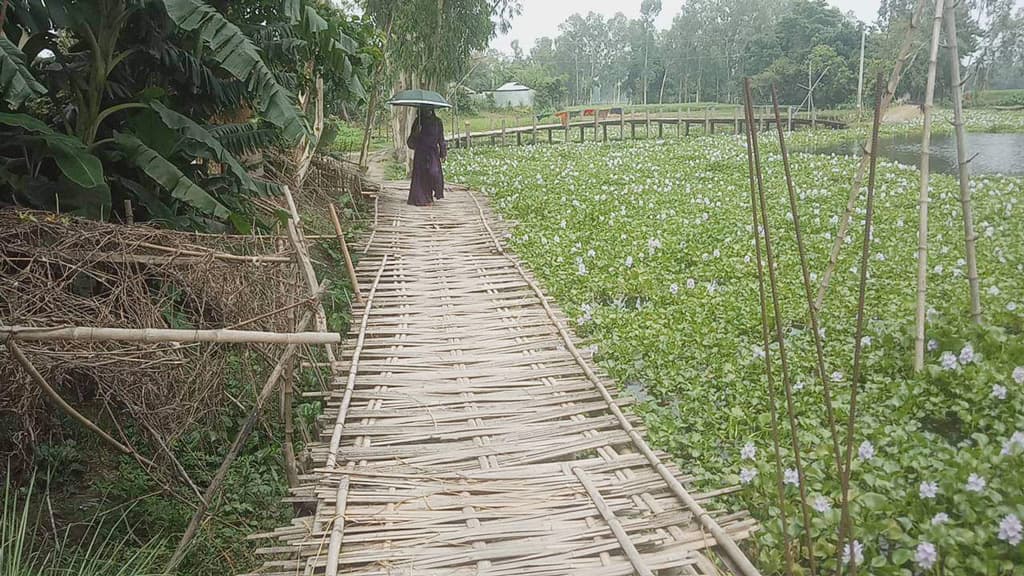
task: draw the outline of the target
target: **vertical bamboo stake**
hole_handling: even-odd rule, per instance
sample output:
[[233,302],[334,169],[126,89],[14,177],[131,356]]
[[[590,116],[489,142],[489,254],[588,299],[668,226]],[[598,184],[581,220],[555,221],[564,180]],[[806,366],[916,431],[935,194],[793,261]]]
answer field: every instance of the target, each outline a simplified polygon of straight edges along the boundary
[[786,564],[786,574],[793,576],[793,561],[788,526],[785,509],[785,491],[784,478],[781,466],[782,456],[780,442],[776,399],[769,345],[770,341],[764,278],[764,264],[762,258],[760,227],[758,212],[757,191],[753,153],[753,140],[756,136],[752,134],[751,114],[747,106],[746,95],[744,90],[744,113],[747,124],[746,137],[751,206],[757,269],[758,274],[759,300],[761,316],[761,331],[765,354],[764,358],[769,400],[772,441],[775,458],[776,485],[779,502],[779,515],[783,536],[783,551]]
[[930,144],[938,49],[941,32],[944,0],[936,0],[933,19],[931,44],[925,97],[920,169],[921,173],[919,199],[918,259],[915,331],[915,348],[913,366],[915,372],[922,371],[924,364],[926,313],[928,230],[928,213],[930,166]]
[[533,113],[532,126],[532,144],[536,145],[537,141],[537,115]]
[[465,133],[466,147],[468,150],[471,146],[471,136],[470,123],[467,119],[465,122]]
[[134,225],[134,213],[131,199],[125,199],[124,203],[125,221],[128,226]]
[[[787,414],[791,432],[790,439],[796,468],[799,477],[798,482],[809,566],[811,575],[816,574],[816,562],[810,528],[811,525],[805,478],[802,461],[798,419],[796,413],[786,345],[785,340],[777,274],[777,266],[772,241],[771,228],[769,219],[767,197],[764,187],[761,167],[757,129],[751,129],[750,135],[758,195],[761,222],[771,295],[775,334],[775,341],[778,346],[783,387],[786,400]],[[747,107],[751,116],[755,115],[753,102],[751,80],[746,77],[744,84]],[[764,351],[766,359],[771,353],[770,348],[771,342],[767,338],[764,342]],[[753,232],[758,233],[756,224]]]
[[[285,464],[285,471],[290,487],[295,488],[299,486],[298,472],[294,447],[293,396],[295,365],[294,358],[290,357],[286,363],[282,376],[280,412],[282,421],[284,425],[284,435],[282,448]],[[288,331],[296,331],[296,320],[295,309],[291,308],[288,313]],[[286,305],[292,304],[293,294],[290,290],[282,290],[281,294],[285,295]],[[280,239],[278,247],[279,251],[284,248],[285,241]],[[299,272],[292,267],[293,277]]]
[[[854,537],[854,523],[850,512],[849,487],[855,427],[855,420],[859,387],[861,378],[863,335],[865,319],[866,290],[871,242],[873,237],[873,204],[876,174],[878,134],[881,118],[881,73],[877,80],[877,90],[876,105],[871,138],[872,143],[866,200],[866,208],[859,276],[858,299],[854,345],[853,371],[850,389],[850,400],[845,441],[845,462],[841,478],[842,503],[841,518],[836,552],[838,559],[842,559],[843,543],[846,536],[852,544]],[[856,576],[857,570],[855,554],[850,553],[850,576]],[[937,14],[941,17],[941,5],[944,0],[938,0]],[[840,562],[840,574],[843,567]]]
[[353,290],[356,303],[362,303],[361,291],[344,235],[335,207],[333,203],[328,203],[329,210],[332,221],[345,261],[347,271]]
[[956,8],[954,4],[950,4],[945,7],[946,37],[950,52],[950,62],[952,85],[952,95],[954,110],[954,126],[956,137],[960,192],[965,236],[965,250],[970,296],[970,312],[973,323],[981,324],[982,319],[980,293],[975,244],[976,237],[974,229],[968,166],[966,137],[964,128],[962,98],[963,85],[960,72],[960,59],[957,38]]

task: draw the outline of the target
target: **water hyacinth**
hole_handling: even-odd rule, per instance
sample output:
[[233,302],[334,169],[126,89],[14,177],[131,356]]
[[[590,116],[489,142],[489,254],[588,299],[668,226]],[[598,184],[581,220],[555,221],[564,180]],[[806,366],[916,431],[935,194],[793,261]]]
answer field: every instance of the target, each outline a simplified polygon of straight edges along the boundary
[[742,468],[739,475],[740,482],[743,484],[747,484],[753,481],[756,477],[758,473],[757,469],[753,468]]
[[851,559],[858,565],[862,564],[864,560],[864,554],[863,556],[864,547],[859,540],[854,540],[845,544],[844,547],[842,558],[844,564],[851,564]]
[[985,490],[987,483],[984,478],[974,473],[971,473],[967,481],[965,487],[966,490],[972,492],[979,493]]
[[872,459],[875,454],[875,450],[873,445],[870,441],[866,440],[859,445],[858,451],[858,455],[861,460],[867,461]]
[[[493,190],[492,206],[516,224],[514,250],[565,310],[580,310],[581,302],[597,300],[607,315],[585,324],[588,341],[602,342],[601,364],[620,383],[642,379],[658,401],[645,407],[653,442],[683,463],[699,489],[713,490],[745,468],[747,484],[735,497],[762,524],[753,547],[774,565],[781,566],[780,534],[770,514],[776,496],[774,482],[759,482],[754,461],[737,457],[746,439],[758,445],[767,437],[765,368],[752,344],[760,341],[757,280],[746,159],[741,137],[717,136],[674,140],[512,148],[454,150],[448,165],[450,179]],[[879,164],[875,224],[871,239],[870,319],[861,345],[868,353],[856,420],[856,438],[885,442],[862,454],[859,441],[853,445],[859,460],[849,481],[855,496],[878,491],[886,496],[856,510],[854,521],[872,576],[897,576],[907,570],[922,572],[913,562],[917,541],[883,541],[888,520],[905,517],[922,532],[905,538],[926,538],[961,567],[985,565],[991,574],[1008,558],[1009,546],[996,538],[1000,521],[1011,511],[1019,518],[1024,486],[1012,471],[1024,460],[1024,436],[1012,436],[1023,401],[1024,361],[1014,347],[994,341],[997,334],[1014,339],[1024,301],[1024,217],[1024,179],[976,175],[973,195],[979,235],[991,225],[994,235],[977,246],[986,322],[1003,333],[969,327],[967,283],[954,275],[966,271],[957,178],[933,174],[929,274],[938,265],[942,274],[929,276],[928,371],[911,378],[907,366],[907,326],[913,316],[907,305],[917,247],[915,198],[919,175],[915,168],[888,161]],[[805,481],[817,520],[829,525],[813,545],[834,546],[837,479],[827,456],[828,432],[814,359],[814,335],[795,313],[804,296],[785,195],[770,199],[769,210],[779,241],[781,293],[787,312],[785,329],[793,340],[792,379],[802,426],[810,436],[801,455],[807,459],[803,479],[791,468],[781,478],[795,505],[797,483]],[[859,158],[794,153],[792,166],[797,193],[807,201],[798,209],[812,261],[810,276],[816,290],[824,271],[837,227],[828,223],[844,205]],[[826,351],[826,378],[831,381],[837,416],[844,419],[853,349],[849,342],[856,303],[856,279],[844,272],[859,261],[860,228],[865,215],[862,197],[851,221],[851,247],[844,248],[820,319]],[[968,434],[981,433],[992,440],[985,446],[966,437],[946,445],[936,433],[951,406]],[[974,532],[980,545],[946,545],[947,523]],[[774,180],[783,174],[776,147],[764,154],[766,174]],[[796,139],[851,138],[837,132],[807,131],[792,135]],[[986,481],[980,493],[965,488],[971,471]],[[975,513],[969,522],[954,499],[966,500]],[[892,484],[885,488],[867,484],[868,475]],[[774,455],[757,453],[757,465],[768,465]],[[907,562],[894,562],[894,551],[910,556]],[[579,275],[580,255],[588,274]],[[742,439],[730,449],[726,439]]]
[[933,482],[929,482],[925,481],[920,483],[919,488],[919,496],[923,499],[933,499],[937,496],[938,492],[938,487],[937,483]]
[[945,351],[941,356],[940,361],[942,368],[946,370],[955,370],[960,367],[959,360],[956,354],[949,351]]
[[937,550],[933,544],[926,541],[921,541],[918,545],[915,551],[915,561],[918,567],[924,570],[930,570],[934,565],[938,558]]
[[745,460],[753,460],[756,458],[756,454],[757,450],[755,444],[747,442],[743,447],[740,452],[741,458]]
[[1020,519],[1014,514],[1007,514],[1000,522],[997,537],[1001,540],[1013,546],[1017,546],[1022,540],[1022,524]]
[[997,384],[992,386],[991,396],[999,400],[1005,400],[1007,396],[1007,387]]

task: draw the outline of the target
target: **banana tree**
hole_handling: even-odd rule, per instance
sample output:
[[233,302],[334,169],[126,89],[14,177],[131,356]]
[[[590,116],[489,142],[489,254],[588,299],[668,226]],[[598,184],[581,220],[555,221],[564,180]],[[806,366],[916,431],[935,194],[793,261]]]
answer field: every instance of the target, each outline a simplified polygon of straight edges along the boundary
[[[273,187],[253,179],[234,154],[282,141],[299,141],[310,131],[292,93],[273,74],[250,39],[215,9],[198,0],[92,0],[11,1],[3,27],[7,38],[0,37],[0,97],[7,112],[0,117],[0,201],[40,208],[76,210],[92,216],[108,215],[121,197],[136,199],[152,217],[171,219],[177,225],[206,225],[213,221],[231,221],[237,228],[250,221],[247,198],[273,191]],[[232,106],[252,111],[260,121],[214,129],[207,125],[203,112]]]

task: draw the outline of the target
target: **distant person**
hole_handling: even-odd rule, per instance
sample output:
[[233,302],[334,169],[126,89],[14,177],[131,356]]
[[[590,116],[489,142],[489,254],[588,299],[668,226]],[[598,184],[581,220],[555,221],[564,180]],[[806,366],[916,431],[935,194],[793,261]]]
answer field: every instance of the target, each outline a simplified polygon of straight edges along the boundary
[[444,181],[441,163],[446,159],[447,149],[442,122],[435,114],[434,109],[430,107],[420,108],[419,113],[413,124],[407,143],[408,147],[414,151],[414,158],[410,189],[407,204],[419,206],[431,206],[434,200],[443,198]]

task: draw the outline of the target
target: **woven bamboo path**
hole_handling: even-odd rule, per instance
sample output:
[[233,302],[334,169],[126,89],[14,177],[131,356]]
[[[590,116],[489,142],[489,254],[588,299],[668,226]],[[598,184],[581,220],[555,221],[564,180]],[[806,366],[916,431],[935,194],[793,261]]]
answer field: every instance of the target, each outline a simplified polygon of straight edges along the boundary
[[687,492],[688,478],[644,443],[635,418],[619,409],[630,401],[613,397],[614,383],[600,374],[564,327],[567,321],[542,293],[529,273],[501,248],[502,223],[490,213],[483,196],[458,188],[431,209],[406,206],[407,183],[385,183],[377,200],[375,228],[363,248],[358,270],[366,303],[353,309],[353,328],[339,357],[318,443],[311,448],[317,468],[290,497],[311,513],[257,539],[273,539],[273,545],[257,550],[268,558],[255,575],[456,575],[527,576],[661,574],[758,574],[734,543],[749,536],[757,525],[745,512],[730,513],[715,506],[714,498],[729,491]]

